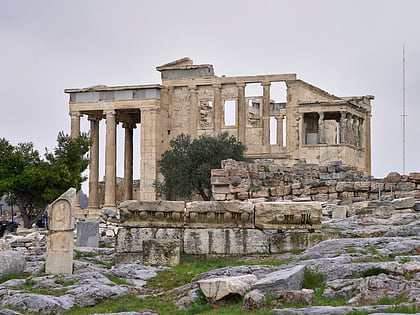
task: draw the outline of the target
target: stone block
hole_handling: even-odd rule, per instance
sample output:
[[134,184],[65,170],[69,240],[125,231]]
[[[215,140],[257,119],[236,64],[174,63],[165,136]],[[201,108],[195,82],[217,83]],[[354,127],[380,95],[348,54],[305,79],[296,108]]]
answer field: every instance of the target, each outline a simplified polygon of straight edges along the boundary
[[241,200],[246,200],[250,197],[249,196],[248,192],[239,192],[237,196],[238,199]]
[[392,200],[391,203],[392,207],[397,210],[402,209],[413,208],[415,205],[415,198],[409,197],[407,198],[401,198]]
[[143,248],[142,244],[143,240],[153,239],[162,242],[169,240],[182,240],[182,229],[178,228],[144,228],[128,227],[124,227],[119,229],[116,237],[115,248],[115,253],[136,253],[143,252]]
[[183,242],[184,252],[188,254],[244,254],[269,253],[269,237],[259,230],[255,229],[185,229]]
[[267,179],[263,181],[263,185],[266,186],[278,186],[282,184],[282,181],[277,179]]
[[225,194],[230,193],[230,185],[214,185],[213,184],[212,189],[213,194]]
[[269,230],[306,229],[321,229],[322,208],[320,202],[264,202],[255,204],[255,225],[257,228]]
[[169,227],[167,228],[183,227],[184,219],[184,211],[185,203],[182,201],[150,201],[128,200],[120,204],[120,226],[127,227]]
[[154,239],[143,240],[143,253],[142,262],[143,264],[171,266],[176,266],[180,263],[181,245],[181,240],[174,240],[158,241]]
[[298,265],[292,268],[285,269],[268,274],[263,278],[257,281],[252,287],[252,289],[258,289],[265,294],[272,297],[277,298],[283,295],[284,291],[291,290],[300,290],[302,287],[302,283],[304,276],[305,265]]
[[397,172],[390,172],[385,179],[385,182],[388,183],[396,183],[400,181],[401,181],[401,175]]
[[286,232],[270,234],[270,253],[282,253],[287,252],[302,251],[307,249],[319,243],[328,239],[336,238],[338,236],[332,233],[324,234],[319,232],[311,233],[300,231],[286,231]]
[[78,221],[76,226],[77,228],[76,247],[95,247],[95,248],[99,247],[99,222],[85,221]]
[[254,275],[240,275],[242,276],[219,277],[201,280],[197,282],[200,289],[209,302],[213,303],[222,299],[228,296],[237,295],[241,296],[245,294],[252,286],[257,280],[257,277]]
[[347,217],[347,213],[350,211],[350,207],[348,206],[341,206],[335,205],[332,209],[332,219],[344,219]]
[[270,192],[268,188],[264,187],[260,187],[262,188],[255,188],[250,190],[251,199],[252,198],[263,198],[268,197],[270,196]]
[[357,191],[362,191],[366,192],[370,191],[371,187],[371,183],[369,182],[355,182],[354,185],[354,190]]
[[416,201],[414,207],[412,208],[416,211],[420,211],[420,201]]
[[213,197],[216,201],[224,201],[228,198],[226,196],[228,195],[226,194],[222,194],[216,193],[218,194],[214,194]]
[[230,192],[233,193],[248,192],[249,188],[249,185],[244,184],[240,184],[236,186],[230,185]]
[[416,189],[416,184],[412,182],[400,182],[396,184],[396,189],[400,191],[411,191]]
[[229,185],[231,182],[229,178],[230,177],[218,177],[212,176],[211,179],[211,184],[214,185]]
[[20,251],[7,250],[0,252],[0,279],[3,279],[11,275],[18,275],[23,274],[26,264],[24,253]]
[[191,202],[186,204],[186,213],[185,226],[197,228],[234,228],[238,227],[245,228],[252,228],[254,225],[254,220],[253,211],[254,207],[251,202],[229,201],[224,202],[222,201],[207,201],[203,202],[199,201]]
[[265,295],[260,291],[258,290],[252,290],[245,295],[243,300],[242,311],[245,312],[253,311],[258,310],[265,308],[267,303]]
[[409,174],[409,181],[415,182],[416,183],[420,183],[420,172],[413,172]]
[[229,176],[229,171],[226,169],[213,169],[211,170],[211,174],[212,178],[214,176],[226,177]]
[[329,189],[329,188],[325,186],[323,187],[315,187],[310,189],[310,193],[314,195],[317,194],[324,194],[328,193]]
[[315,299],[315,291],[311,289],[303,289],[301,290],[289,290],[284,292],[284,303],[287,304],[311,305],[312,305]]
[[339,192],[350,192],[354,191],[354,183],[352,182],[337,182],[336,187],[336,191]]

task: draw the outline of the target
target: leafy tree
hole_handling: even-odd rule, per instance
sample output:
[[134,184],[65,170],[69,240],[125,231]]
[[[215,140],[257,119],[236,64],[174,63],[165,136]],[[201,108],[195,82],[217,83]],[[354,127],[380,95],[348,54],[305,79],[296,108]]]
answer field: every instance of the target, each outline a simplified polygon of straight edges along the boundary
[[221,161],[227,159],[233,159],[238,161],[245,160],[244,155],[246,148],[244,144],[226,133],[222,133],[217,137],[212,137],[207,135],[203,135],[192,140],[189,135],[182,134],[171,140],[170,145],[172,149],[165,151],[159,163],[161,172],[164,176],[164,180],[160,182],[155,182],[155,187],[160,195],[164,195],[168,198],[174,197],[183,198],[191,198],[194,194],[199,193],[203,200],[210,200],[212,196],[210,179],[211,175],[211,169],[216,169],[221,167]]
[[83,132],[79,137],[73,139],[61,132],[57,136],[57,146],[53,152],[46,152],[43,160],[39,153],[34,147],[32,143],[20,143],[16,146],[11,145],[5,138],[0,139],[0,196],[6,195],[9,204],[17,205],[24,220],[24,227],[28,228],[41,217],[45,210],[45,207],[69,188],[74,187],[79,190],[82,182],[87,179],[81,176],[82,172],[86,169],[89,163],[89,159],[87,155],[91,142],[89,135]]

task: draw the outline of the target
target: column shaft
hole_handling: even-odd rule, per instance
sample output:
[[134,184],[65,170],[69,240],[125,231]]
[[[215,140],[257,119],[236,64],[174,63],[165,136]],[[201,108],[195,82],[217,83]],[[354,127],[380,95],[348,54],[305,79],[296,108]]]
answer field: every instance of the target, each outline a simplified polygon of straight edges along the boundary
[[339,122],[340,130],[340,139],[339,143],[342,144],[346,143],[346,137],[347,139],[346,130],[346,112],[341,112],[340,123]]
[[[71,117],[71,128],[70,137],[73,138],[77,138],[80,134],[80,119],[81,115],[80,112],[72,112],[70,113]],[[80,210],[80,191],[77,191],[76,196],[75,210]]]
[[222,116],[222,109],[221,90],[221,86],[222,85],[218,84],[217,85],[213,85],[214,93],[213,115],[214,136],[218,136],[221,132]]
[[270,151],[270,82],[264,82],[260,84],[263,86],[263,98],[262,119],[262,137],[263,153],[269,153]]
[[283,146],[283,115],[279,115],[281,116],[276,117],[277,127],[277,133],[276,137],[277,137],[276,141],[277,145],[282,146]]
[[366,154],[365,163],[365,167],[367,174],[371,175],[371,116],[370,112],[366,114],[366,119],[364,125],[365,133],[364,138],[365,150]]
[[93,209],[99,209],[98,187],[99,175],[99,119],[95,117],[89,117],[90,123],[90,134],[93,140],[90,150],[89,178],[89,203],[88,208]]
[[317,142],[321,144],[326,143],[325,138],[326,138],[325,131],[324,116],[324,112],[319,112],[318,128],[319,142]]
[[124,200],[133,200],[133,124],[126,123],[122,126],[125,128],[125,136],[124,157]]
[[198,118],[197,120],[198,115],[197,96],[197,90],[196,86],[190,86],[189,89],[189,93],[190,117],[189,115],[190,119],[189,125],[190,123],[190,128],[189,132],[192,138],[198,137],[197,136],[197,130]]
[[243,83],[239,83],[238,85],[237,83],[238,93],[238,103],[237,110],[238,132],[238,140],[244,143],[245,145],[246,141],[246,132],[247,114],[245,100],[245,84]]
[[106,141],[105,164],[105,195],[104,208],[116,208],[116,115],[115,111],[106,111]]

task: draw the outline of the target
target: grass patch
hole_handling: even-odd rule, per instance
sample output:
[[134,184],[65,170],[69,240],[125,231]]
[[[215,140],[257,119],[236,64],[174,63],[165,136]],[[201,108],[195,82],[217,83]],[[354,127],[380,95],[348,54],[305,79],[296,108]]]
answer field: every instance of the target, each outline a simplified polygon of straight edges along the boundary
[[390,272],[389,271],[382,268],[377,267],[373,267],[373,268],[368,269],[360,273],[358,277],[366,277],[375,276],[381,274],[390,274]]
[[12,274],[4,278],[0,279],[0,284],[1,284],[7,281],[14,279],[25,279],[26,277],[22,275]]
[[407,297],[403,295],[395,297],[390,297],[387,295],[385,295],[381,297],[378,302],[379,305],[397,305],[403,303],[408,302],[408,298]]
[[310,289],[314,289],[318,288],[322,285],[323,281],[323,274],[309,269],[305,269],[304,273],[304,277],[302,285],[303,288]]
[[134,286],[133,284],[126,281],[120,278],[114,276],[108,275],[105,276],[111,281],[118,285],[121,285]]

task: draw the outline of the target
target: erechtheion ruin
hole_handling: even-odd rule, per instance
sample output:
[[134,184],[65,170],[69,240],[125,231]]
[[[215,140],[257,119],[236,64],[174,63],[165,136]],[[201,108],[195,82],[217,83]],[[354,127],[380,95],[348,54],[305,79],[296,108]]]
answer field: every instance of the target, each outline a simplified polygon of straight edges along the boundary
[[[216,76],[211,64],[195,65],[190,58],[184,58],[155,68],[161,73],[161,84],[147,85],[118,86],[110,87],[102,85],[86,88],[64,90],[70,95],[71,135],[76,137],[80,131],[80,119],[85,116],[90,122],[90,131],[95,139],[90,152],[89,191],[89,209],[98,209],[99,149],[99,120],[106,119],[105,182],[105,195],[104,208],[116,208],[116,128],[120,122],[125,129],[124,172],[124,200],[133,199],[133,153],[133,131],[138,124],[141,130],[140,151],[140,200],[157,200],[153,184],[159,174],[157,163],[164,151],[169,148],[169,141],[181,133],[187,133],[194,137],[204,134],[212,135],[227,132],[246,144],[248,158],[269,158],[281,165],[292,165],[302,158],[309,163],[324,164],[341,159],[344,165],[355,166],[369,174],[371,169],[371,101],[374,96],[337,97],[297,78],[295,74],[278,74],[234,77]],[[276,88],[284,88],[285,99],[280,101],[272,99]],[[250,95],[246,88],[258,85],[261,89],[261,95]]]

